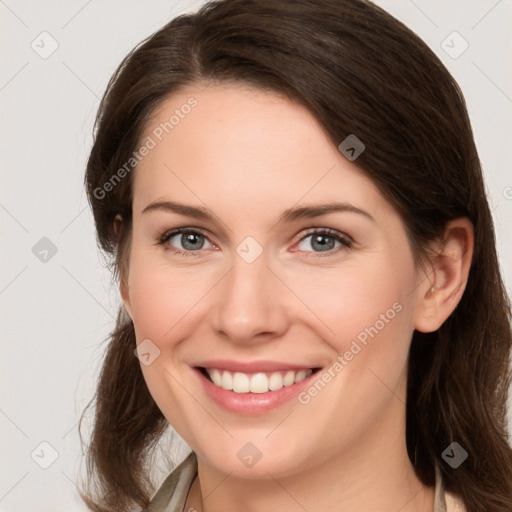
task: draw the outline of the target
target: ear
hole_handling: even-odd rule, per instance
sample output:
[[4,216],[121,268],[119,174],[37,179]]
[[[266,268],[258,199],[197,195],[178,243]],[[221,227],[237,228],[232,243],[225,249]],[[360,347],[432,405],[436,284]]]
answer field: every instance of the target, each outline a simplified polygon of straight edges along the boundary
[[118,242],[122,232],[123,224],[123,220],[121,215],[117,214],[114,219],[114,223],[113,228],[115,237]]
[[[127,277],[121,271],[120,282],[120,294],[125,308],[131,319],[133,319],[130,300],[129,291],[128,285],[126,281]],[[113,230],[114,228],[115,239],[119,240],[122,232],[123,226],[123,221],[121,216],[122,215],[118,214],[115,216]]]
[[430,270],[426,277],[418,288],[418,301],[414,319],[414,328],[421,332],[428,333],[437,330],[456,308],[466,287],[472,260],[474,244],[474,235],[473,226],[470,220],[464,217],[447,222],[442,241],[432,248],[435,254],[430,263]]

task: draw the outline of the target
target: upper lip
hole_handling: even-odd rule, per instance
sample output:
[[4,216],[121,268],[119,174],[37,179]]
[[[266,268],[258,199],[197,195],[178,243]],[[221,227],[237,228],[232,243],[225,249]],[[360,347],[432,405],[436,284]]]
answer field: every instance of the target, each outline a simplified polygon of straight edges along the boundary
[[319,366],[311,365],[293,364],[288,362],[265,360],[246,362],[248,361],[240,361],[215,359],[213,360],[208,360],[197,363],[195,366],[204,368],[224,370],[232,372],[250,373],[279,371],[288,370],[304,370],[318,368]]

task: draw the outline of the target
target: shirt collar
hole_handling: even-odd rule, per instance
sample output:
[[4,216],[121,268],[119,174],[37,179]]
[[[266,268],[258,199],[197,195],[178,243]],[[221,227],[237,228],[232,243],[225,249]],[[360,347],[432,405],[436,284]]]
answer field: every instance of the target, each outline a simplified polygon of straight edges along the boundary
[[[190,488],[197,474],[197,459],[195,454],[192,450],[189,455],[168,476],[162,484],[152,499],[146,512],[183,512],[185,509],[186,502]],[[440,469],[437,463],[435,466],[435,489],[434,508],[433,512],[447,512],[445,493]]]

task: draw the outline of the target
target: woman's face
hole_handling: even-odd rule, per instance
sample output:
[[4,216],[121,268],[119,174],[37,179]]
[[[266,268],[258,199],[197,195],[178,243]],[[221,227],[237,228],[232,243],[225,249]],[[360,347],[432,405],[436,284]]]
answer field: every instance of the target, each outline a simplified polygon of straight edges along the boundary
[[[275,94],[235,84],[205,88],[189,87],[162,104],[151,119],[141,143],[148,147],[134,175],[133,232],[127,287],[122,286],[123,300],[134,322],[141,367],[150,392],[170,424],[204,461],[221,471],[250,477],[287,475],[310,468],[333,457],[371,457],[385,441],[400,443],[404,437],[406,363],[424,277],[416,270],[402,219],[369,178],[341,153],[306,109]],[[207,367],[217,384],[210,381],[199,367]],[[336,203],[341,207],[321,213],[322,207]],[[191,233],[169,235],[169,231],[187,228]],[[373,141],[363,140],[368,149]]]

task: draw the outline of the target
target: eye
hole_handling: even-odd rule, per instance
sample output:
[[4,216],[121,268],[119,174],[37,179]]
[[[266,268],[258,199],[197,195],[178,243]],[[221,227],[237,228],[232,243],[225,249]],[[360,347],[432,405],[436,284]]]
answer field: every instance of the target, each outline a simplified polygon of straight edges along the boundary
[[[349,238],[334,230],[327,228],[321,228],[311,231],[299,240],[299,249],[308,252],[330,253],[328,255],[338,252],[344,248],[348,248],[352,247],[352,242]],[[308,246],[313,248],[313,251],[309,251],[307,248]],[[334,250],[336,243],[338,243],[337,250]]]
[[[190,228],[181,228],[170,231],[168,231],[158,237],[158,243],[174,253],[183,256],[203,256],[202,251],[209,248],[216,247],[208,240],[207,236],[198,229]],[[300,251],[318,253],[322,257],[324,252],[326,256],[337,253],[344,248],[348,248],[352,247],[352,240],[335,230],[327,228],[317,228],[303,236],[298,243]],[[308,250],[307,246],[312,247],[314,251]],[[204,247],[206,242],[211,246]]]
[[[201,255],[203,249],[205,249],[204,244],[208,239],[202,232],[195,229],[187,228],[180,228],[163,234],[158,240],[161,245],[170,244],[170,250],[175,253],[187,256],[197,256]],[[183,249],[179,248],[180,245]],[[209,244],[213,247],[213,244]]]

